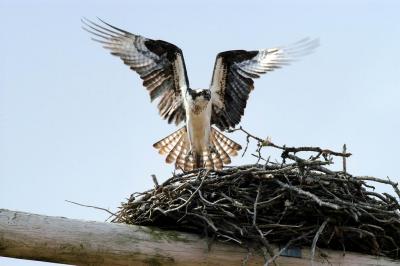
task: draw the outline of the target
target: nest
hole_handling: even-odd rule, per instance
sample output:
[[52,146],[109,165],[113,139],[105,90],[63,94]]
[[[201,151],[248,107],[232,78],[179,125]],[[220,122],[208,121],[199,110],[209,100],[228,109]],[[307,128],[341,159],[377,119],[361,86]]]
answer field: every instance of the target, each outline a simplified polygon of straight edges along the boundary
[[[354,176],[346,172],[346,157],[351,155],[344,151],[340,153],[315,147],[280,147],[267,140],[257,138],[240,129],[247,134],[247,143],[251,138],[257,141],[257,151],[258,163],[228,168],[220,171],[210,171],[203,169],[174,175],[159,186],[155,179],[155,188],[145,192],[134,193],[127,202],[123,204],[112,222],[142,225],[147,225],[202,234],[221,240],[234,242],[240,245],[264,250],[265,255],[271,262],[290,246],[309,246],[313,256],[316,247],[359,252],[368,254],[400,259],[399,249],[400,241],[400,206],[396,197],[386,193],[376,193],[370,181],[381,183],[394,189],[399,198],[400,193],[396,183],[389,180],[363,176]],[[272,162],[261,157],[261,149],[266,146],[271,146],[282,150],[282,163]],[[335,171],[328,169],[334,155],[343,157],[343,171]],[[304,159],[297,154],[304,151],[315,153],[310,158]],[[278,253],[273,252],[272,243],[282,247]]]

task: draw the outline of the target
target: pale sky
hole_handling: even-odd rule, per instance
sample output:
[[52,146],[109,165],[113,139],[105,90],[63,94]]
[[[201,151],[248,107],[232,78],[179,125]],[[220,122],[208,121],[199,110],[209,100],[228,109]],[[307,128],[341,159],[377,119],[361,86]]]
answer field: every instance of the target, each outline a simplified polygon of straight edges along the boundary
[[[243,127],[261,137],[270,136],[276,144],[295,146],[310,145],[339,150],[345,142],[353,155],[348,161],[348,169],[352,174],[386,177],[399,181],[398,154],[400,147],[400,105],[400,1],[318,1],[192,1],[34,1],[0,0],[0,208],[57,216],[89,220],[103,221],[108,217],[106,213],[69,204],[66,200],[108,208],[113,211],[133,192],[146,190],[152,186],[150,174],[156,174],[160,182],[168,178],[173,170],[151,145],[174,131],[175,127],[160,118],[137,74],[90,39],[89,34],[81,29],[81,18],[86,17],[94,20],[99,17],[120,28],[154,39],[161,39],[175,44],[183,50],[192,88],[206,88],[209,84],[216,53],[237,48],[251,50],[289,44],[307,36],[320,39],[321,46],[314,53],[291,65],[265,75],[256,81],[242,121]],[[15,260],[0,257],[0,265],[46,265],[46,263]],[[248,154],[245,158],[235,157],[234,164],[255,162]],[[239,134],[229,134],[233,138],[244,146],[246,137]],[[279,159],[277,153],[268,148],[263,155]]]

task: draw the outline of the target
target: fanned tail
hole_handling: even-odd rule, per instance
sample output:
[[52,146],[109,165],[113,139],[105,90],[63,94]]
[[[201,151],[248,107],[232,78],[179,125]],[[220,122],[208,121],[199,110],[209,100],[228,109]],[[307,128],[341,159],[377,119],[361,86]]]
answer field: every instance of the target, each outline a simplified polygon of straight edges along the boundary
[[175,163],[176,168],[179,168],[185,171],[190,171],[194,169],[200,168],[213,169],[217,170],[222,169],[224,165],[229,164],[231,160],[230,156],[236,156],[241,148],[241,146],[221,133],[216,129],[211,127],[210,144],[210,148],[206,147],[204,151],[194,151],[190,152],[190,145],[186,127],[184,126],[156,143],[153,146],[158,150],[160,154],[166,154],[166,163]]
[[220,169],[225,165],[231,163],[231,159],[230,156],[235,156],[239,153],[237,152],[242,149],[241,145],[240,145],[227,137],[220,132],[216,129],[212,127],[211,130],[211,142],[215,150],[214,155],[215,153],[215,157],[213,158],[214,168],[216,169]]
[[186,128],[185,126],[152,145],[157,149],[159,153],[163,155],[166,154],[166,163],[175,163],[176,168],[179,168],[185,171],[189,171],[196,168],[193,156],[189,153],[190,147]]
[[161,140],[153,144],[153,147],[157,149],[160,154],[168,154],[176,148],[176,144],[180,141],[181,137],[186,134],[186,127],[183,127],[169,135]]
[[[235,156],[237,155],[239,150],[241,150],[242,146],[238,144],[224,135],[216,129],[214,128],[213,127],[211,132],[214,139],[214,143],[212,144],[216,145],[216,144],[224,151],[229,155],[231,156]],[[228,157],[230,160],[229,156]]]

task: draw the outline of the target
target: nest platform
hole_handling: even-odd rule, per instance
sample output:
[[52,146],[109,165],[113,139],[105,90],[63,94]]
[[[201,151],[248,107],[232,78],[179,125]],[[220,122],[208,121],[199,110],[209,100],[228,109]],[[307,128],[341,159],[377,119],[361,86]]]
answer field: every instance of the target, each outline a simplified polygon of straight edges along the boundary
[[[123,203],[112,222],[151,226],[200,234],[216,240],[233,242],[248,248],[257,249],[264,253],[266,260],[271,262],[289,247],[309,247],[312,255],[319,248],[347,251],[352,251],[395,259],[400,259],[400,206],[397,198],[400,194],[397,184],[388,179],[382,179],[366,176],[355,176],[346,172],[345,160],[350,154],[343,152],[339,153],[314,147],[303,147],[297,148],[279,147],[271,142],[248,135],[247,139],[252,138],[258,141],[258,163],[226,168],[220,171],[213,171],[202,169],[184,173],[176,174],[161,184],[156,181],[154,189],[132,194],[128,201]],[[282,163],[270,162],[262,158],[260,151],[264,146],[271,146],[282,150]],[[335,171],[328,169],[334,155],[344,157],[344,171]],[[379,193],[374,191],[373,182],[377,182],[388,186],[394,193]],[[297,154],[304,151],[315,153],[305,160]],[[273,251],[272,244],[281,247],[278,253]]]

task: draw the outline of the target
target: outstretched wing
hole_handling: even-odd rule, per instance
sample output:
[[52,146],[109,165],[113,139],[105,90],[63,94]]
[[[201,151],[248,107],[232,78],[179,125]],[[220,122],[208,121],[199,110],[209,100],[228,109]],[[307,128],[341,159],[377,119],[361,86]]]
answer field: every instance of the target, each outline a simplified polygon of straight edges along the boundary
[[189,85],[182,51],[176,46],[170,43],[160,40],[153,40],[137,35],[131,33],[111,25],[99,19],[102,23],[101,25],[86,19],[82,20],[84,25],[83,28],[94,35],[92,39],[103,44],[103,47],[110,50],[112,55],[120,57],[126,65],[138,73],[143,81],[143,85],[146,87],[150,94],[151,102],[155,99],[160,98],[158,105],[159,112],[163,119],[167,119],[169,123],[174,122],[178,124],[185,119],[185,113],[182,96],[186,91]]
[[212,79],[210,87],[212,94],[212,113],[211,122],[217,126],[221,130],[232,128],[239,123],[246,107],[246,103],[250,93],[254,87],[254,79],[265,73],[281,67],[281,66],[286,65],[300,57],[310,53],[318,46],[318,40],[305,39],[286,47],[265,49],[253,51],[238,50],[226,51],[218,54],[216,58]]

